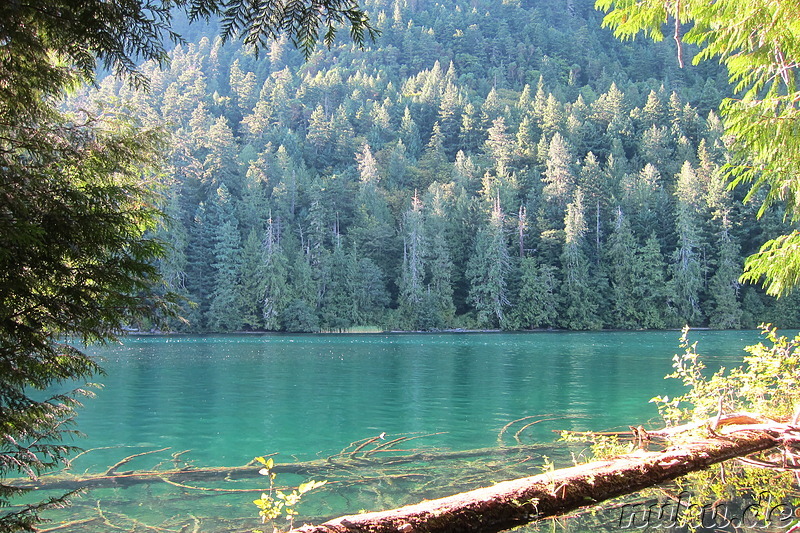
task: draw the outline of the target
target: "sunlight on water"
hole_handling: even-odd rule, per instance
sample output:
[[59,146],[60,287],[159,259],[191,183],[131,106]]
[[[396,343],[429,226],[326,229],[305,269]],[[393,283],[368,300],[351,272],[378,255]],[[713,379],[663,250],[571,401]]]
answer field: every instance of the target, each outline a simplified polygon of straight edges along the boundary
[[[144,453],[119,466],[114,473],[153,468],[243,466],[257,455],[276,453],[275,460],[283,464],[335,456],[321,473],[331,482],[325,491],[310,496],[300,515],[310,520],[410,503],[512,477],[540,472],[544,454],[566,465],[569,455],[563,446],[552,446],[556,430],[607,430],[646,422],[658,414],[648,400],[656,395],[679,393],[679,384],[664,380],[678,347],[679,332],[595,333],[330,335],[286,336],[277,335],[130,337],[121,345],[96,351],[108,373],[96,398],[87,402],[78,419],[78,428],[89,436],[77,444],[91,451],[75,459],[71,473],[101,473],[127,456]],[[52,515],[57,522],[76,521],[77,525],[57,531],[101,531],[116,528],[145,531],[149,526],[178,531],[248,531],[258,525],[257,511],[252,504],[267,480],[256,476],[238,480],[201,478],[178,486],[156,480],[93,490],[63,514]],[[384,441],[398,439],[391,456],[403,455],[401,450],[452,455],[389,471],[380,468],[386,449],[367,458],[374,464],[361,471],[357,481],[336,471],[331,465],[352,452],[360,441],[385,433]],[[732,364],[742,356],[741,347],[759,340],[755,332],[693,332],[710,367]],[[295,486],[307,477],[279,473],[278,484]],[[481,448],[494,448],[482,456],[450,453]]]

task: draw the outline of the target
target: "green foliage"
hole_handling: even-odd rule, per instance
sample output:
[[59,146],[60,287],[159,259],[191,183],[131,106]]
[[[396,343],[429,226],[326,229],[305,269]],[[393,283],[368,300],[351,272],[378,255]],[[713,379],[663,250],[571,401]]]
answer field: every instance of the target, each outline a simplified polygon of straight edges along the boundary
[[[0,150],[4,175],[0,183],[0,288],[0,425],[4,433],[0,449],[0,506],[7,507],[11,497],[27,491],[9,485],[5,479],[21,475],[35,477],[61,464],[75,448],[60,442],[74,434],[69,425],[85,389],[52,396],[41,392],[54,386],[90,378],[100,372],[99,365],[78,347],[83,344],[113,341],[122,329],[158,317],[159,309],[167,310],[167,302],[157,296],[160,275],[154,261],[163,255],[163,245],[149,236],[159,220],[159,210],[143,176],[154,164],[159,139],[153,132],[137,130],[119,119],[76,120],[41,104],[22,116],[1,100],[0,115],[7,128]],[[41,504],[27,505],[0,516],[0,529],[6,531],[29,530],[38,522],[40,512],[63,501],[57,498]]]
[[[796,37],[800,28],[796,4],[777,0],[759,0],[745,4],[734,0],[724,0],[711,3],[700,0],[688,0],[676,3],[661,0],[633,1],[598,0],[597,8],[608,11],[603,24],[612,27],[617,37],[630,38],[641,32],[655,39],[663,38],[662,27],[671,16],[680,60],[682,55],[682,41],[699,45],[700,49],[693,60],[695,64],[710,59],[718,59],[727,69],[729,81],[734,87],[737,97],[724,100],[720,106],[726,133],[733,141],[731,148],[732,159],[726,168],[733,186],[744,184],[750,187],[744,200],[762,203],[757,215],[762,217],[773,204],[779,203],[793,222],[800,220],[800,182],[796,178],[800,164],[800,122],[796,103],[800,94],[797,86],[794,60],[800,53],[800,45]],[[756,281],[762,278],[769,293],[778,296],[790,291],[800,277],[796,248],[797,236],[793,233],[768,241],[757,255],[751,257],[746,263],[744,280]],[[692,28],[681,37],[681,25],[688,25]]]
[[[784,208],[785,218],[795,223],[800,219],[797,171],[799,163],[797,89],[794,57],[800,56],[798,10],[796,3],[776,0],[757,0],[746,4],[736,1],[597,0],[596,7],[608,11],[603,24],[613,28],[616,36],[630,39],[640,32],[656,40],[662,40],[664,24],[672,26],[679,62],[683,66],[683,42],[700,45],[694,64],[716,57],[726,68],[737,97],[724,100],[720,105],[731,156],[726,168],[732,186],[744,184],[750,186],[743,201],[761,204],[756,216],[763,217],[776,202]],[[724,368],[708,376],[685,327],[681,341],[684,352],[675,356],[671,378],[680,379],[689,390],[676,398],[655,397],[660,413],[669,424],[705,420],[728,412],[749,411],[778,420],[797,419],[800,390],[796,378],[800,361],[800,338],[779,337],[770,324],[761,327],[769,345],[762,343],[747,347],[743,365],[726,372]],[[738,285],[732,275],[736,270],[737,243],[730,237],[727,202],[713,181],[703,186],[697,175],[711,169],[705,144],[700,146],[698,174],[684,163],[676,192],[678,199],[677,232],[681,243],[676,250],[672,294],[684,302],[676,306],[684,319],[697,321],[702,284],[698,279],[705,267],[697,256],[707,246],[697,222],[703,211],[702,190],[707,189],[707,205],[722,222],[716,271],[708,287],[713,305],[711,325],[735,325],[743,316],[737,300]],[[758,281],[763,277],[768,294],[780,296],[790,292],[800,279],[797,231],[768,241],[746,263],[742,281]],[[723,475],[711,471],[687,477],[694,500],[729,497],[742,490],[759,495],[762,491],[780,501],[795,481],[791,475],[755,474],[753,469],[738,469]],[[692,26],[683,36],[682,25]]]
[[283,516],[288,523],[289,529],[293,529],[294,518],[299,514],[296,508],[301,502],[303,495],[314,489],[324,486],[327,482],[310,480],[301,484],[291,492],[287,494],[280,490],[274,489],[274,481],[277,475],[273,470],[275,461],[271,458],[258,457],[254,458],[264,467],[259,470],[260,474],[269,477],[270,485],[268,492],[262,494],[260,498],[252,501],[258,508],[262,523],[272,522]]
[[589,449],[577,455],[573,455],[573,461],[576,465],[585,462],[613,457],[631,452],[631,444],[620,441],[619,435],[606,435],[598,433],[588,432],[584,432],[562,431],[559,436],[559,442],[572,443],[589,444]]
[[[766,341],[745,348],[747,355],[743,359],[743,365],[727,371],[722,368],[710,375],[697,350],[697,343],[689,343],[688,328],[684,328],[681,340],[682,353],[673,358],[674,372],[666,377],[681,380],[687,389],[685,393],[673,398],[660,396],[652,399],[657,405],[661,415],[668,425],[706,421],[720,414],[739,412],[754,413],[776,420],[787,420],[797,413],[796,408],[800,399],[800,384],[797,377],[800,370],[800,335],[790,338],[778,335],[777,330],[769,325],[761,325],[762,333]],[[690,508],[695,510],[682,518],[690,523],[697,520],[696,510],[708,501],[752,497],[780,502],[796,493],[795,476],[790,472],[777,472],[771,469],[755,468],[726,463],[726,465],[691,474],[678,480],[678,489],[687,491],[690,496]],[[699,431],[707,432],[706,426],[700,426]],[[753,518],[761,520],[766,518],[762,515]],[[755,505],[755,511],[765,512]]]
[[366,36],[374,40],[380,32],[371,25],[366,13],[353,0],[328,0],[319,4],[309,5],[295,3],[277,4],[256,3],[239,0],[222,3],[215,0],[183,0],[179,4],[189,4],[192,17],[216,15],[221,15],[222,33],[224,39],[242,36],[245,44],[258,48],[264,48],[282,36],[288,36],[292,43],[301,49],[306,58],[310,57],[320,39],[320,31],[324,30],[322,38],[326,46],[333,46],[338,30],[343,26],[349,26],[350,36],[357,45],[364,46]]
[[[61,464],[75,448],[60,442],[74,433],[69,427],[84,388],[52,396],[41,393],[53,386],[88,379],[100,372],[99,366],[78,347],[82,344],[112,341],[122,329],[156,317],[168,304],[155,294],[160,278],[155,262],[164,252],[162,244],[149,236],[160,218],[155,195],[149,191],[145,177],[155,164],[159,136],[112,117],[88,120],[60,114],[42,102],[22,114],[9,100],[0,100],[0,117],[7,130],[0,148],[4,175],[0,188],[0,306],[0,420],[4,436],[0,448],[0,506],[8,507],[10,498],[26,491],[7,484],[6,478],[20,475],[35,477]],[[39,519],[39,512],[62,501],[54,498],[46,503],[26,506],[0,516],[0,527],[8,531],[31,529]]]
[[713,302],[713,307],[709,314],[709,323],[711,327],[722,329],[735,329],[741,326],[742,310],[738,298],[740,286],[738,278],[741,268],[739,261],[739,251],[735,243],[730,237],[727,231],[722,231],[719,236],[720,250],[715,271],[709,283],[709,294]]
[[768,294],[776,296],[784,295],[791,291],[800,281],[800,255],[797,251],[800,240],[800,232],[794,230],[792,233],[769,240],[763,244],[758,252],[748,257],[745,262],[745,272],[741,277],[741,281],[756,283],[763,279],[763,284]]
[[578,188],[575,192],[573,200],[567,207],[567,212],[565,216],[565,238],[562,255],[563,275],[563,293],[564,306],[560,315],[561,325],[567,329],[580,330],[599,329],[602,325],[597,314],[598,304],[597,284],[592,282],[589,269],[589,263],[585,250],[585,236],[587,229],[584,214],[582,189]]
[[800,373],[800,334],[792,339],[777,334],[777,330],[770,325],[762,325],[761,330],[768,344],[762,343],[747,347],[742,366],[727,371],[722,368],[708,377],[705,366],[696,349],[696,343],[689,344],[688,328],[684,328],[681,343],[684,352],[673,357],[674,372],[666,377],[681,380],[687,389],[684,394],[673,398],[659,396],[651,400],[656,403],[663,418],[670,424],[707,419],[716,415],[721,409],[725,412],[747,411],[783,421],[791,416],[800,400],[800,384],[797,377]]
[[527,257],[522,260],[521,288],[519,294],[519,302],[513,309],[512,321],[516,329],[547,328],[554,327],[557,323],[557,283],[555,269],[549,265],[539,265],[535,258]]
[[470,299],[474,304],[478,317],[478,322],[484,327],[498,327],[504,323],[504,317],[506,308],[509,304],[507,288],[507,278],[510,265],[509,254],[506,241],[503,234],[503,226],[504,216],[498,200],[492,210],[491,216],[487,223],[479,232],[475,242],[475,248],[467,270],[467,275],[470,280]]
[[[369,51],[341,45],[315,51],[307,64],[282,41],[268,44],[263,62],[246,47],[207,35],[175,49],[162,69],[150,62],[140,68],[154,82],[147,96],[109,79],[71,102],[72,107],[94,109],[97,98],[109,109],[135,113],[145,125],[166,125],[170,139],[166,156],[175,254],[160,267],[197,306],[185,311],[191,325],[173,324],[176,329],[193,331],[254,330],[338,330],[361,326],[423,329],[477,327],[654,328],[684,324],[737,328],[739,309],[751,324],[756,313],[776,313],[774,303],[759,290],[746,301],[731,279],[741,274],[742,256],[753,253],[767,237],[789,231],[780,214],[767,214],[759,225],[749,220],[758,206],[735,207],[742,195],[721,199],[716,170],[729,158],[709,94],[728,94],[724,77],[710,64],[679,70],[664,47],[645,42],[622,46],[596,26],[588,1],[575,1],[575,15],[565,18],[542,0],[507,4],[494,0],[455,3],[451,10],[428,2],[406,6],[381,0],[371,8],[394,16],[381,18],[382,37]],[[573,233],[576,190],[583,194],[581,244],[565,248]],[[216,192],[225,183],[232,208],[227,225],[220,217]],[[614,237],[620,210],[631,227],[624,247]],[[727,204],[728,240],[720,238],[720,204]],[[504,217],[491,231],[487,222],[496,200]],[[533,276],[526,259],[536,259],[539,278]],[[783,315],[781,327],[797,320],[793,313]]]
[[[75,448],[62,442],[76,433],[69,428],[84,389],[53,395],[49,392],[102,373],[96,361],[84,353],[80,346],[113,341],[124,329],[146,324],[158,326],[162,317],[173,312],[174,296],[161,287],[162,272],[174,288],[201,298],[199,309],[216,329],[238,329],[240,229],[232,209],[222,204],[203,206],[211,191],[224,190],[223,177],[238,194],[241,188],[235,140],[225,116],[207,117],[206,108],[194,102],[206,88],[200,82],[181,92],[177,83],[164,90],[177,99],[162,107],[168,122],[192,124],[209,135],[179,147],[197,153],[196,165],[180,168],[181,177],[196,185],[196,201],[188,205],[174,194],[169,205],[176,227],[199,215],[200,231],[179,232],[172,241],[178,254],[164,261],[165,245],[155,238],[162,215],[155,189],[165,147],[160,123],[143,124],[147,117],[130,118],[128,103],[115,108],[79,104],[64,112],[63,98],[84,83],[93,83],[99,66],[128,76],[133,85],[146,85],[149,80],[135,62],[147,59],[166,64],[166,43],[180,39],[171,27],[174,6],[189,12],[193,18],[208,19],[222,10],[223,4],[214,0],[183,0],[159,2],[89,0],[82,2],[56,0],[34,3],[4,2],[0,7],[0,168],[0,427],[0,507],[6,509],[0,517],[0,531],[34,530],[43,510],[66,503],[69,495],[9,509],[12,498],[27,491],[7,482],[10,477],[27,476],[33,479],[62,464]],[[229,2],[224,4],[225,37],[243,32],[255,44],[265,44],[261,38],[283,32],[309,51],[321,25],[326,27],[325,40],[330,43],[339,24],[348,24],[357,43],[375,34],[365,14],[350,1],[333,0],[305,10],[291,3],[278,13],[276,4]],[[215,252],[213,289],[193,280],[184,286],[186,270],[208,273],[209,251]],[[131,84],[115,84],[118,90],[131,92]],[[252,75],[243,78],[252,87]],[[175,180],[179,189],[188,184]]]

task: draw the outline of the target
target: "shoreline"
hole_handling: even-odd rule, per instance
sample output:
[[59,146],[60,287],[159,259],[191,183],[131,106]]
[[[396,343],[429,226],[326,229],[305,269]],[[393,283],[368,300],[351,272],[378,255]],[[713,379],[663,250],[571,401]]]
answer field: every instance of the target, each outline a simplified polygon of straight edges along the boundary
[[[535,333],[613,333],[628,332],[633,333],[656,332],[680,332],[682,328],[648,329],[610,329],[588,330],[575,330],[543,328],[520,330],[448,328],[436,330],[376,330],[354,331],[294,332],[270,331],[194,332],[183,332],[124,330],[121,334],[127,336],[196,336],[219,335],[268,335],[287,336],[336,335],[391,335],[414,334],[475,334],[498,333],[518,334]],[[715,329],[707,327],[692,327],[689,331],[752,331],[758,329]]]

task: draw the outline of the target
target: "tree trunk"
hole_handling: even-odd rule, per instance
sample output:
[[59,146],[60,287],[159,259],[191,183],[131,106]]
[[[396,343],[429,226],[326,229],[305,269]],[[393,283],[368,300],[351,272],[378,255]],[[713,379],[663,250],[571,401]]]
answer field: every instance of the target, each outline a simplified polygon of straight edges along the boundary
[[392,510],[341,517],[318,526],[307,525],[292,531],[296,533],[321,533],[368,532],[372,533],[473,532],[496,532],[543,518],[557,515],[646,488],[729,459],[776,447],[776,431],[748,429],[724,436],[691,440],[658,452],[640,451],[634,453],[529,477],[503,482],[496,485]]

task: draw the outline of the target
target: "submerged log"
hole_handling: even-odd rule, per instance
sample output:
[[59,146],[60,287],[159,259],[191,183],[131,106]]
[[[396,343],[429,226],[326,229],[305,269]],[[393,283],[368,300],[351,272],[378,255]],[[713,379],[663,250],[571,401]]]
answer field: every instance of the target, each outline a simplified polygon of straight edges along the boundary
[[[103,488],[123,488],[143,484],[169,483],[174,484],[199,483],[203,484],[262,478],[258,464],[253,462],[240,466],[196,467],[189,465],[169,469],[135,470],[120,471],[121,467],[135,458],[167,451],[169,447],[135,454],[126,457],[101,473],[85,473],[76,475],[69,472],[60,472],[47,475],[34,480],[23,478],[12,480],[13,485],[20,488],[37,489],[77,490]],[[340,471],[347,471],[360,468],[365,470],[379,472],[384,468],[416,463],[432,463],[440,461],[455,461],[471,459],[501,460],[527,454],[531,456],[542,450],[544,445],[527,445],[486,448],[458,451],[444,451],[413,449],[407,450],[387,449],[386,445],[380,445],[375,448],[356,450],[359,455],[345,451],[327,458],[295,463],[277,463],[271,471],[280,475],[286,473],[307,476],[328,476]],[[262,489],[256,488],[250,490],[257,491]]]
[[740,430],[728,426],[726,433],[709,438],[695,438],[658,452],[640,450],[634,453],[514,480],[502,482],[492,486],[386,511],[346,516],[315,526],[308,525],[295,529],[293,533],[341,533],[367,532],[371,533],[496,532],[544,518],[558,515],[672,480],[691,472],[702,470],[713,464],[776,447],[780,431],[767,428]]

